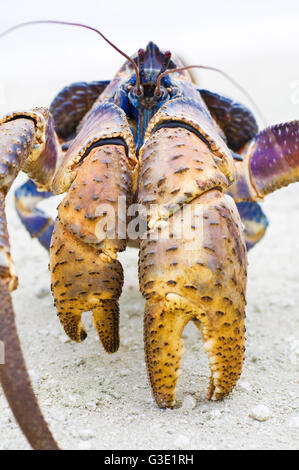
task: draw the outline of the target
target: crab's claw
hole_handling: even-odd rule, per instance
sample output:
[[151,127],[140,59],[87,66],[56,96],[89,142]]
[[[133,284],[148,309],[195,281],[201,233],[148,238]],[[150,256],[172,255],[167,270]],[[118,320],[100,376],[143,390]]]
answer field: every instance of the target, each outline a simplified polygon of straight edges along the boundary
[[148,373],[154,396],[160,408],[174,406],[176,383],[179,375],[181,358],[184,350],[181,336],[184,328],[191,319],[201,332],[211,369],[211,378],[207,398],[214,400],[221,399],[233,389],[241,373],[245,347],[245,331],[246,251],[239,215],[232,198],[223,194],[221,188],[226,185],[225,175],[215,165],[213,153],[199,137],[185,128],[161,128],[149,138],[142,151],[141,179],[139,189],[139,202],[145,202],[149,189],[157,206],[147,224],[151,227],[141,244],[140,251],[139,270],[141,289],[146,301],[144,330],[145,350]]

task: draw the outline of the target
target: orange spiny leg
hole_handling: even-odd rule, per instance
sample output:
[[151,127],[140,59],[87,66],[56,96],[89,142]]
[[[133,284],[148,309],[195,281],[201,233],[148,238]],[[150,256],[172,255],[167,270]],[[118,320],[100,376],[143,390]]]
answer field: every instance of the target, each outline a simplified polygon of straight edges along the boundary
[[[186,196],[188,203],[183,205],[182,211],[177,209],[168,219],[153,220],[152,228],[148,232],[148,238],[141,241],[140,248],[139,273],[141,290],[146,299],[144,337],[148,374],[155,399],[160,407],[172,407],[175,400],[175,390],[183,348],[181,334],[188,321],[195,320],[201,331],[211,370],[211,382],[207,397],[216,400],[224,397],[233,389],[241,373],[244,358],[245,342],[245,332],[246,252],[239,215],[232,198],[226,196],[218,189],[209,189],[190,200],[190,191]],[[196,136],[185,135],[189,140],[189,165],[189,172],[195,172],[190,164],[193,159],[200,159],[202,172],[212,167],[213,156]],[[172,146],[181,144],[180,153],[184,153],[183,129],[175,135],[170,128],[165,134],[165,138],[173,137]],[[184,178],[181,171],[181,180],[176,182],[183,198],[186,187],[190,184],[190,179]],[[157,202],[161,203],[163,196],[163,184],[157,196]],[[164,160],[169,157],[161,153],[156,156]],[[158,145],[163,149],[163,142],[159,140]],[[155,166],[155,178],[158,171]]]
[[[120,296],[123,282],[123,273],[121,265],[116,259],[118,251],[123,251],[126,246],[126,230],[123,235],[117,231],[118,211],[118,197],[126,196],[126,204],[130,203],[132,191],[131,184],[131,178],[124,147],[120,145],[107,145],[93,149],[83,161],[79,168],[76,178],[59,208],[57,221],[55,225],[50,252],[50,265],[52,276],[52,289],[59,318],[66,332],[73,341],[81,341],[85,339],[86,333],[81,323],[81,316],[84,311],[93,310],[93,321],[105,350],[109,352],[115,352],[119,345],[119,317],[118,300]],[[116,231],[112,236],[105,224],[110,208],[116,223]]]

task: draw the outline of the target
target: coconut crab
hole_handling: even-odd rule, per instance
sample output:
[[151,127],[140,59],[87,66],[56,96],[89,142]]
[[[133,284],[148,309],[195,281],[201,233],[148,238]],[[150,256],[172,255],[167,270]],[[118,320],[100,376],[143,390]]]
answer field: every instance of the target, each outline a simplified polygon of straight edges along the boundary
[[[267,220],[258,203],[268,193],[299,180],[299,121],[269,127],[259,134],[255,118],[246,107],[218,94],[196,88],[188,72],[179,59],[150,42],[146,48],[127,60],[112,81],[73,84],[61,90],[50,107],[9,114],[0,120],[0,334],[6,350],[6,364],[0,367],[2,385],[20,426],[34,448],[57,449],[33,395],[15,330],[13,309],[9,292],[16,288],[17,280],[10,254],[4,207],[6,194],[19,171],[25,171],[30,179],[16,191],[16,208],[24,225],[50,252],[52,290],[59,319],[65,331],[72,340],[79,342],[85,339],[86,333],[81,322],[81,313],[91,310],[95,327],[105,350],[110,353],[117,351],[119,344],[118,323],[119,319],[118,300],[122,290],[123,272],[116,255],[130,244],[139,247],[139,274],[141,291],[146,300],[144,324],[145,355],[149,379],[158,407],[173,407],[183,347],[182,330],[192,320],[201,332],[210,363],[211,375],[207,398],[214,400],[222,399],[233,389],[241,373],[245,349],[246,251],[261,239],[267,227]],[[124,216],[136,201],[145,211],[145,235],[136,240],[131,237]],[[41,200],[63,192],[67,194],[58,209],[58,219],[54,222],[36,206]],[[99,231],[99,226],[106,218],[109,207],[125,227],[125,235]],[[185,207],[191,208],[189,237],[177,233],[176,216]],[[126,205],[118,206],[119,197]]]

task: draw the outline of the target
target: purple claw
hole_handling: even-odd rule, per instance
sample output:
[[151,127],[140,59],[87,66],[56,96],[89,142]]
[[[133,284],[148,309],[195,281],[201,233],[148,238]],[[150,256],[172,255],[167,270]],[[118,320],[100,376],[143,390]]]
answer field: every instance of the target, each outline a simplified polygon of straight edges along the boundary
[[257,135],[254,141],[254,145],[250,160],[250,167],[253,184],[259,195],[263,196],[291,183],[299,180],[299,121],[294,121],[277,125],[267,128]]

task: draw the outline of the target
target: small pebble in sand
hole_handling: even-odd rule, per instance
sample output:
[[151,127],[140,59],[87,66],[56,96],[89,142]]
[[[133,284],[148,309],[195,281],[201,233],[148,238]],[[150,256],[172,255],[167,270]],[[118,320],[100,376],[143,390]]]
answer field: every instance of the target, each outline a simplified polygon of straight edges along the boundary
[[190,441],[188,437],[184,435],[178,435],[174,442],[175,447],[178,449],[183,449],[187,447],[189,445]]
[[95,433],[90,429],[83,429],[78,431],[78,437],[83,440],[86,441],[96,437]]
[[196,400],[190,395],[185,395],[182,404],[182,408],[185,409],[194,409],[196,405]]
[[271,410],[265,405],[261,404],[254,407],[249,414],[249,418],[250,417],[258,421],[264,421],[268,420],[271,416]]
[[78,367],[85,364],[86,363],[85,359],[81,359],[83,358],[75,360],[75,365]]

